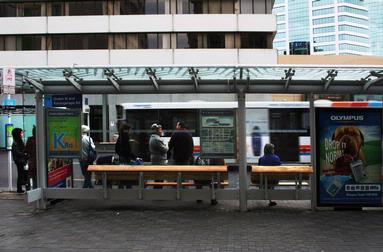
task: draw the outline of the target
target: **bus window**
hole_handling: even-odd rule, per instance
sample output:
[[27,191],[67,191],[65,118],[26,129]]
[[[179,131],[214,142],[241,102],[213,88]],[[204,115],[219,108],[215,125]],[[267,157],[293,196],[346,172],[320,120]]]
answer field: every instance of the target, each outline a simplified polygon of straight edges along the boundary
[[102,142],[103,138],[102,129],[102,123],[103,125],[102,118],[102,106],[98,105],[94,105],[90,106],[90,127],[91,129],[90,134],[93,140],[98,143],[98,142]]
[[159,113],[159,122],[163,127],[165,134],[166,137],[170,137],[171,135],[175,130],[176,125],[178,121],[183,121],[187,124],[187,128],[192,135],[193,136],[199,136],[199,110],[195,110],[187,109],[178,110],[174,109],[175,110],[160,110]]
[[269,113],[270,131],[270,141],[274,144],[276,148],[276,152],[280,157],[282,162],[299,162],[299,136],[305,135],[309,137],[309,132],[307,128],[303,128],[308,125],[307,122],[302,121],[309,119],[304,115],[306,111],[303,109],[270,109]]
[[124,119],[123,111],[123,107],[120,105],[116,105],[116,109],[117,119],[118,120]]

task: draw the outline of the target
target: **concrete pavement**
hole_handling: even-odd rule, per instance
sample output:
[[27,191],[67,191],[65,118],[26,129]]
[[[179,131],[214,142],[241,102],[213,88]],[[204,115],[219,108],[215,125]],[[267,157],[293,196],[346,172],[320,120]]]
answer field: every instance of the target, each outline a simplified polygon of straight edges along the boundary
[[125,251],[383,251],[383,210],[355,211],[311,211],[309,201],[278,201],[278,205],[271,208],[267,206],[267,201],[250,201],[248,213],[239,212],[237,202],[229,201],[220,201],[215,207],[207,203],[198,204],[194,202],[144,201],[123,202],[119,201],[106,201],[80,200],[63,201],[42,211],[35,211],[32,205],[26,205],[19,195],[0,192],[0,252],[40,252],[51,251],[64,252],[84,251],[88,252]]

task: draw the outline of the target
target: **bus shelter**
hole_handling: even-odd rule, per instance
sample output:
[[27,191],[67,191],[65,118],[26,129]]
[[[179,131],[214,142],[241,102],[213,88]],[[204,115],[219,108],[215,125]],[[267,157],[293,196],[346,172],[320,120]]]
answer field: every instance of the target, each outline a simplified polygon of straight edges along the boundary
[[[36,104],[38,189],[28,192],[28,202],[38,201],[38,207],[45,207],[47,195],[52,198],[74,198],[79,199],[102,198],[102,192],[97,190],[81,189],[63,189],[47,188],[47,168],[46,123],[44,103],[44,95],[61,94],[175,94],[198,93],[211,93],[236,94],[238,103],[237,116],[237,139],[239,174],[239,188],[231,194],[232,199],[239,199],[240,210],[244,212],[247,208],[247,195],[248,191],[247,180],[246,141],[246,116],[245,111],[246,94],[256,93],[307,94],[310,98],[310,134],[312,146],[316,145],[314,94],[383,94],[383,68],[379,66],[316,66],[288,65],[256,66],[242,65],[240,66],[109,66],[92,67],[16,68],[16,76],[35,90]],[[316,178],[316,148],[312,148],[311,163],[314,169],[314,177],[312,185],[312,205],[314,209],[317,205]]]

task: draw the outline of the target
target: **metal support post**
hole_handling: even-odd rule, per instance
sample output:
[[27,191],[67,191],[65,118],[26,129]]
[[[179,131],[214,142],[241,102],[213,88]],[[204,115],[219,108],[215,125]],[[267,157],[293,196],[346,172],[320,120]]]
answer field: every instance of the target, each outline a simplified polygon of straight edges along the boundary
[[[8,150],[8,190],[11,191],[13,190],[13,184],[12,186],[13,181],[12,170],[12,154],[11,149],[8,149],[8,146],[6,146]],[[11,113],[12,112],[8,111],[8,124],[11,124],[12,122],[11,117]],[[10,100],[12,95],[8,94],[7,97],[8,100]],[[8,144],[8,139],[6,139],[6,144]],[[8,133],[5,134],[8,136]]]
[[109,136],[108,138],[109,128],[109,117],[108,100],[108,96],[107,94],[103,94],[102,97],[102,128],[103,142],[109,142]]
[[37,124],[36,130],[37,162],[37,187],[42,189],[43,193],[42,197],[37,204],[37,208],[44,209],[46,208],[46,201],[44,195],[44,190],[47,186],[47,166],[46,149],[47,143],[45,130],[46,126],[45,119],[45,113],[43,105],[43,95],[40,91],[36,91],[35,97],[36,101],[36,126]]
[[311,165],[313,168],[313,175],[311,176],[310,183],[312,195],[311,204],[311,209],[315,211],[317,204],[317,184],[316,186],[317,181],[316,162],[316,138],[315,131],[316,133],[315,117],[314,96],[311,92],[310,97],[310,135],[311,155]]
[[243,88],[238,90],[238,95],[237,93],[238,101],[238,131],[237,129],[238,134],[238,138],[239,144],[238,142],[239,154],[239,173],[240,205],[240,211],[247,211],[247,190],[248,186],[247,179],[247,171],[246,148],[246,106],[245,101],[246,101],[245,97],[246,95]]

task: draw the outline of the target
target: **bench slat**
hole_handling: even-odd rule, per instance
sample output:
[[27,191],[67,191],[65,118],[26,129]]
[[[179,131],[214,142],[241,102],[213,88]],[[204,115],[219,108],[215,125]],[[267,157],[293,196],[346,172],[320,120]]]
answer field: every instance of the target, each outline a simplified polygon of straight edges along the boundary
[[272,173],[276,174],[281,173],[296,173],[309,174],[313,173],[313,168],[310,166],[252,166],[252,173]]
[[168,165],[89,165],[88,171],[97,172],[227,172],[227,166],[223,165],[196,166],[192,165],[188,166]]

